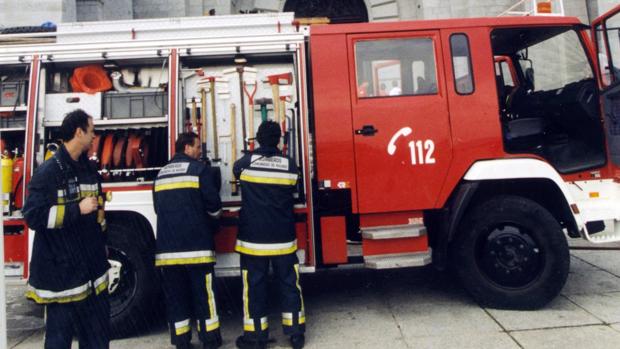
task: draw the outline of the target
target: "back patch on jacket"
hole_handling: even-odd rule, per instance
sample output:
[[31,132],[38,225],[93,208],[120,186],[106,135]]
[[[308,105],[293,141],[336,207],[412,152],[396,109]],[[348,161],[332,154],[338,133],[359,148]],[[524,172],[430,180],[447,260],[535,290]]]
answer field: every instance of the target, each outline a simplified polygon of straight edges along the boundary
[[289,159],[282,157],[276,157],[278,156],[270,157],[266,157],[259,155],[252,155],[251,159],[251,163],[250,167],[255,168],[275,169],[280,170],[287,171],[289,167]]
[[171,163],[167,165],[162,169],[160,171],[157,177],[161,177],[169,175],[180,174],[184,174],[188,172],[188,169],[190,164],[187,162],[181,162],[177,163]]

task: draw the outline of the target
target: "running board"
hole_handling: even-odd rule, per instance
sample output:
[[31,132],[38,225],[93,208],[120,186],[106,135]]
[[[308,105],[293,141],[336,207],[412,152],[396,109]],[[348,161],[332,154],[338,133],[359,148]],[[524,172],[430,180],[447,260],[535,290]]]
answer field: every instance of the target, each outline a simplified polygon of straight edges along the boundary
[[385,269],[409,267],[418,267],[430,264],[432,260],[430,247],[428,251],[411,253],[388,254],[367,256],[364,257],[365,267],[372,269]]
[[403,225],[385,226],[361,228],[362,235],[363,239],[372,240],[392,239],[405,238],[417,237],[421,236],[426,235],[426,227],[422,224],[407,224]]
[[620,241],[620,220],[614,218],[613,223],[613,231],[606,229],[600,232],[592,234],[587,233],[584,228],[582,232],[586,240],[592,243],[597,244],[616,242]]

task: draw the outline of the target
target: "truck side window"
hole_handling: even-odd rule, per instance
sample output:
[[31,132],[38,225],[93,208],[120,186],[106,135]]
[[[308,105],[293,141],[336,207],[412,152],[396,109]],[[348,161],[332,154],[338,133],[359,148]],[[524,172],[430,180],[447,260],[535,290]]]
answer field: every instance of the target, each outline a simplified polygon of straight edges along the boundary
[[604,86],[608,86],[615,82],[620,81],[620,14],[617,14],[604,21],[604,27],[599,25],[594,29],[596,33],[596,39],[598,47],[598,61],[602,79]]
[[470,50],[468,38],[465,34],[454,34],[450,36],[450,43],[452,58],[452,66],[453,70],[455,87],[456,92],[462,95],[474,93],[474,85]]
[[357,86],[357,94],[359,98],[387,97],[391,96],[437,94],[437,80],[434,47],[432,39],[428,38],[409,38],[407,39],[393,39],[367,40],[356,42],[355,47]]

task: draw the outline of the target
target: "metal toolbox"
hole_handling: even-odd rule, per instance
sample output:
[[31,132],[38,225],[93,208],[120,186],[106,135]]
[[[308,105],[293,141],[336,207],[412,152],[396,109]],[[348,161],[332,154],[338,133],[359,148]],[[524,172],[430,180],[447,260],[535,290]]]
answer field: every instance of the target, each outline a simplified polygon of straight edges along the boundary
[[18,81],[6,81],[0,82],[0,106],[7,107],[12,107],[14,106],[25,105],[26,97],[26,80],[20,80]]
[[102,93],[89,94],[85,93],[57,93],[53,94],[45,94],[45,116],[44,120],[47,122],[61,122],[66,114],[76,109],[81,109],[96,120],[101,119],[102,97]]
[[103,113],[105,117],[113,119],[128,118],[162,117],[167,115],[168,103],[168,94],[164,91],[158,92],[149,92],[131,93],[109,92],[104,94],[104,108]]

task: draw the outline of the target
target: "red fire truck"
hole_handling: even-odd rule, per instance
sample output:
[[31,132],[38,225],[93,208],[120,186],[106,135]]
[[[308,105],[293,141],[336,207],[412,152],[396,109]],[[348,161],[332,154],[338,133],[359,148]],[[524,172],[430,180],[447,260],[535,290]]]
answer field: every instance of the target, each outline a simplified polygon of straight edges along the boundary
[[106,206],[109,237],[112,314],[117,333],[127,333],[142,326],[158,294],[153,259],[156,217],[151,202],[152,179],[173,153],[173,142],[180,131],[193,130],[200,133],[206,157],[221,172],[221,195],[226,207],[221,229],[216,236],[218,274],[237,275],[239,257],[233,252],[240,196],[231,173],[232,163],[245,151],[252,151],[255,131],[262,120],[275,119],[283,126],[282,151],[293,158],[301,170],[296,199],[298,253],[305,272],[351,265],[375,269],[434,265],[441,270],[451,265],[475,300],[491,307],[522,309],[541,308],[561,291],[569,270],[568,238],[582,238],[597,244],[620,240],[620,5],[596,21],[592,29],[572,17],[536,16],[308,26],[288,14],[274,14],[60,24],[55,32],[0,35],[0,129],[3,147],[3,171],[18,171],[13,183],[3,184],[6,261],[10,271],[26,279],[32,234],[19,214],[25,186],[38,166],[57,145],[58,127],[65,113],[79,107],[94,116],[97,136],[89,155],[98,166],[110,199]]

